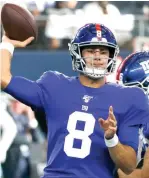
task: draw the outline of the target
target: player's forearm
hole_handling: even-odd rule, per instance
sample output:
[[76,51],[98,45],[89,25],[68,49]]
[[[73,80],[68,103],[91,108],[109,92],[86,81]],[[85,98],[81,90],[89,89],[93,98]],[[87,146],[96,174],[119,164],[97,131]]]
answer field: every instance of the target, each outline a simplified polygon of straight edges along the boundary
[[0,56],[0,61],[1,71],[0,76],[1,82],[0,80],[1,84],[1,88],[3,89],[6,88],[9,83],[11,79],[11,72],[10,68],[11,64],[11,54],[8,50],[2,49],[0,51],[1,58]]
[[142,177],[140,178],[149,178],[149,147],[148,150],[147,150],[144,158],[144,162],[142,170]]
[[135,169],[131,174],[127,175],[124,173],[119,169],[118,172],[119,178],[141,178],[141,169]]
[[110,155],[112,159],[118,168],[119,168],[126,174],[130,174],[136,167],[136,154],[134,150],[130,147],[125,145],[123,145],[119,142],[116,146],[108,148],[109,150]]

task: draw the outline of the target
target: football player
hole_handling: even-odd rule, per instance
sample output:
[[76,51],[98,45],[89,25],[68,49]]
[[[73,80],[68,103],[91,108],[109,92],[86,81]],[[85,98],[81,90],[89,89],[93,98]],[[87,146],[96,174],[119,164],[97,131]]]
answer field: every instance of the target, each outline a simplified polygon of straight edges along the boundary
[[[118,83],[122,84],[126,86],[137,86],[143,89],[147,96],[149,96],[149,51],[144,51],[140,52],[137,52],[132,54],[127,57],[123,61],[120,65],[117,71],[117,79]],[[147,149],[149,145],[149,117],[148,119],[148,123],[139,128],[139,137],[138,156],[137,154],[138,162],[137,168],[132,174],[128,175],[124,174],[121,170],[118,170],[119,177],[118,175],[115,177],[123,178],[144,178],[142,177],[147,178],[149,177],[149,155],[149,149],[147,152],[145,158],[144,156]],[[144,171],[144,175],[141,177],[141,173],[142,175]],[[143,167],[142,172],[141,169],[143,165]],[[143,164],[143,163],[144,161],[144,167]]]
[[17,47],[25,47],[34,38],[29,38],[23,42],[12,40],[5,35],[0,46],[1,52],[1,85],[4,91],[8,93],[25,104],[30,106],[34,109],[39,109],[45,111],[48,129],[48,140],[47,165],[44,171],[44,178],[51,178],[55,177],[68,178],[112,178],[113,174],[114,168],[117,167],[124,171],[126,174],[130,174],[136,167],[136,154],[138,146],[138,131],[141,124],[149,119],[149,108],[146,96],[140,88],[135,87],[131,88],[105,82],[105,75],[113,72],[119,50],[115,37],[109,28],[101,24],[88,23],[77,31],[76,35],[69,45],[69,49],[72,60],[72,68],[80,74],[76,77],[69,77],[61,73],[53,71],[47,71],[36,81],[31,81],[25,78],[18,76],[12,76],[11,69],[11,60],[13,53],[13,49]]

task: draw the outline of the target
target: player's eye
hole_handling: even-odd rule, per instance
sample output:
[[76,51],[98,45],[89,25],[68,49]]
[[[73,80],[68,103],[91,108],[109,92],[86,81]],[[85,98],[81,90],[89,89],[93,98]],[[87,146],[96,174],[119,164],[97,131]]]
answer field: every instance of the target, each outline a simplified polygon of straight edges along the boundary
[[89,53],[94,53],[94,50],[92,49],[87,49],[86,51]]
[[99,53],[104,54],[108,54],[108,51],[102,51]]

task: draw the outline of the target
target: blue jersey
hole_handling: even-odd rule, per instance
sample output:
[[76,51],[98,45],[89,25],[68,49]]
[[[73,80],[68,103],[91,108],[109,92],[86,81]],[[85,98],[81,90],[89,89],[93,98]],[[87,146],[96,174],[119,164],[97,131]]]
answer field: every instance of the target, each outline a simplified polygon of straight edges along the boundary
[[149,110],[147,98],[141,89],[133,87],[124,87],[119,85],[107,83],[99,88],[92,88],[83,86],[77,77],[68,77],[60,73],[48,71],[38,80],[34,82],[28,80],[20,77],[13,77],[5,91],[24,103],[29,105],[33,108],[41,109],[45,111],[48,129],[48,142],[47,161],[47,165],[44,171],[44,178],[53,178],[57,177],[64,178],[112,178],[113,173],[115,166],[110,156],[104,141],[104,133],[98,122],[99,118],[107,119],[110,105],[113,106],[115,115],[118,123],[118,129],[117,134],[121,143],[131,146],[136,152],[138,148],[138,131],[141,124],[149,118]]

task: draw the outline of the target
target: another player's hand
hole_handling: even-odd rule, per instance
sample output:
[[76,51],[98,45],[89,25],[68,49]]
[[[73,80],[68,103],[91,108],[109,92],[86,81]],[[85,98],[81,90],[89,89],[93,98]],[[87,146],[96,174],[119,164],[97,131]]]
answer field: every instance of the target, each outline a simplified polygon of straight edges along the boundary
[[115,133],[116,133],[117,129],[117,122],[115,116],[113,112],[113,108],[111,105],[109,108],[109,115],[107,119],[108,120],[105,120],[101,118],[99,118],[99,121],[98,119],[100,125],[103,129],[105,133],[105,137],[106,139],[110,139],[113,138]]
[[14,47],[18,47],[21,48],[25,47],[33,41],[34,37],[30,37],[24,41],[22,41],[12,40],[5,35],[2,37],[2,42],[8,42],[12,44],[13,44]]

